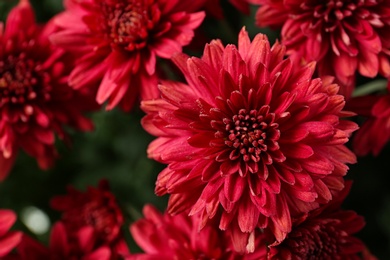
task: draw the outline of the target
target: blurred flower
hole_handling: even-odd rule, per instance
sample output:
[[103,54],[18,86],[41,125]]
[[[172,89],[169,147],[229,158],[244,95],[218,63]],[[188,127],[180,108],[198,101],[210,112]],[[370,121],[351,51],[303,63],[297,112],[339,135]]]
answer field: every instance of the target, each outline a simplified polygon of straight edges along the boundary
[[[110,250],[112,255],[119,254],[128,254],[128,249],[124,241],[121,228],[124,222],[122,213],[117,203],[115,196],[110,192],[107,181],[101,181],[98,188],[91,187],[85,192],[81,192],[71,187],[68,188],[68,194],[54,197],[51,201],[51,207],[62,212],[61,220],[68,235],[69,239],[76,241],[87,237],[92,241],[89,247],[94,248],[98,248],[102,246],[107,246]],[[75,251],[80,250],[77,248],[72,250]]]
[[[341,193],[329,203],[313,211],[299,219],[293,226],[293,229],[282,243],[271,245],[268,259],[326,259],[373,259],[362,242],[357,237],[351,236],[363,228],[365,224],[364,219],[353,211],[349,210],[348,211],[340,209],[341,204],[349,192],[351,184],[350,181]],[[363,258],[359,256],[363,253],[367,255]]]
[[48,35],[56,29],[51,22],[44,27],[36,26],[32,8],[27,0],[23,0],[9,13],[4,30],[0,25],[0,153],[0,181],[5,178],[13,165],[19,149],[23,149],[27,153],[36,158],[41,168],[46,169],[52,165],[57,154],[54,146],[55,138],[55,133],[62,139],[66,138],[63,126],[71,126],[84,131],[93,129],[92,123],[81,115],[81,111],[91,109],[88,105],[89,103],[81,94],[76,92],[67,85],[68,68],[70,64],[69,56],[64,54],[63,50],[53,47],[48,40]]
[[107,109],[111,109],[119,104],[126,111],[131,109],[139,95],[143,100],[158,97],[156,70],[156,57],[168,59],[176,52],[181,52],[183,46],[189,44],[194,34],[193,30],[200,25],[204,17],[204,12],[193,13],[205,0],[185,1],[165,0],[118,0],[100,1],[96,0],[86,1],[64,0],[66,10],[55,18],[56,22],[63,30],[53,35],[52,39],[57,45],[76,52],[80,57],[69,79],[70,84],[77,89],[100,84],[97,94],[96,99],[100,104],[108,100]]
[[[12,255],[8,260],[43,260],[41,259],[50,260],[76,260],[80,259],[85,260],[100,260],[119,259],[117,258],[111,258],[111,253],[109,247],[102,245],[99,247],[94,247],[94,240],[93,233],[90,227],[85,227],[80,233],[76,240],[71,239],[63,223],[58,222],[53,225],[50,237],[49,246],[46,247],[28,236],[24,235],[21,243],[17,248],[17,252]],[[77,247],[78,251],[72,250]]]
[[281,36],[282,43],[286,45],[287,53],[301,63],[307,63],[313,61],[318,61],[318,71],[320,76],[327,75],[335,76],[342,87],[340,93],[349,98],[355,86],[355,75],[357,71],[365,77],[375,77],[379,71],[385,77],[390,77],[390,65],[389,61],[390,49],[390,2],[377,0],[368,1],[352,0],[345,1],[335,0],[318,1],[308,0],[251,0],[261,5],[257,13],[256,17],[258,26],[270,26],[275,27],[282,26]]
[[5,209],[0,209],[0,258],[4,257],[5,256],[15,248],[20,242],[22,237],[22,233],[21,232],[13,231],[9,231],[9,230],[15,222],[16,220],[16,215],[13,211]]
[[338,118],[351,115],[342,111],[345,102],[343,96],[337,95],[338,87],[329,80],[311,79],[315,68],[314,62],[305,67],[294,67],[290,59],[283,60],[284,48],[277,43],[271,49],[266,35],[258,34],[251,44],[247,31],[241,30],[238,41],[238,49],[233,45],[223,46],[220,41],[213,41],[205,47],[202,58],[189,58],[183,54],[173,58],[186,77],[188,85],[177,82],[164,81],[160,87],[162,98],[143,102],[140,107],[148,114],[142,120],[143,127],[150,133],[159,137],[149,145],[148,156],[169,166],[159,174],[156,184],[157,195],[171,194],[167,211],[172,214],[191,208],[190,215],[202,214],[201,228],[209,218],[215,217],[220,204],[223,209],[220,225],[221,229],[230,231],[237,250],[253,249],[253,234],[256,227],[267,228],[272,231],[278,241],[282,241],[291,228],[291,215],[309,211],[332,199],[332,192],[343,188],[343,177],[348,169],[345,163],[354,163],[356,159],[354,154],[344,146],[350,135],[357,127],[355,123]]
[[147,260],[158,259],[162,260],[181,259],[189,259],[240,260],[252,260],[265,259],[266,253],[266,246],[260,235],[257,239],[257,248],[254,253],[242,255],[234,251],[230,238],[223,231],[219,230],[217,225],[212,225],[210,222],[206,227],[199,231],[197,226],[201,220],[196,216],[190,217],[184,213],[178,215],[172,216],[166,213],[162,214],[150,205],[146,205],[143,210],[145,218],[139,220],[131,225],[130,230],[133,237],[136,242],[146,253],[134,254],[125,259],[132,260],[142,259]]
[[376,156],[381,152],[383,148],[390,139],[390,94],[377,96],[364,96],[353,98],[347,103],[349,109],[366,118],[367,120],[363,122],[360,129],[358,130],[353,139],[353,149],[358,156],[364,156],[370,153]]

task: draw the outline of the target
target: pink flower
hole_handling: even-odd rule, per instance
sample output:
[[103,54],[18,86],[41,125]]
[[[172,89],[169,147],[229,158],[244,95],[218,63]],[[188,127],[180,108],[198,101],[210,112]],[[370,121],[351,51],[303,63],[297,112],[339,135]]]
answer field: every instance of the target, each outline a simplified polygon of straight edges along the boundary
[[[71,187],[68,188],[68,194],[54,197],[51,201],[51,207],[62,212],[61,222],[66,230],[67,236],[72,240],[76,241],[90,236],[91,244],[90,248],[98,248],[102,246],[107,246],[110,250],[110,255],[121,254],[127,254],[128,250],[121,231],[121,227],[124,222],[123,215],[117,203],[115,196],[110,192],[107,181],[101,181],[98,188],[91,187],[85,192],[81,192]],[[76,247],[73,251],[81,249]]]
[[172,216],[166,213],[162,214],[150,204],[144,207],[143,212],[145,217],[132,224],[130,228],[132,236],[136,242],[146,253],[134,254],[125,259],[130,260],[135,260],[140,259],[147,260],[158,259],[162,260],[181,259],[189,259],[240,260],[254,260],[265,259],[266,253],[266,247],[265,242],[260,235],[256,241],[257,247],[255,252],[251,254],[242,255],[234,251],[230,238],[225,233],[218,229],[217,223],[210,223],[199,232],[198,225],[201,220],[198,216],[190,217],[184,213],[178,215]]
[[[213,41],[205,47],[203,58],[177,56],[173,59],[183,72],[188,84],[166,81],[160,86],[163,98],[144,102],[140,105],[147,114],[142,120],[143,128],[158,138],[149,145],[148,157],[169,165],[159,174],[156,184],[157,195],[171,194],[167,211],[172,215],[191,208],[190,215],[201,214],[203,220],[200,229],[208,219],[219,218],[219,228],[231,232],[234,243],[238,251],[253,250],[253,236],[256,228],[264,228],[272,231],[278,241],[282,241],[292,228],[291,217],[318,207],[320,203],[326,203],[332,199],[332,193],[343,188],[343,177],[348,169],[345,163],[354,163],[356,159],[354,154],[344,146],[350,135],[357,127],[355,123],[339,119],[351,114],[342,111],[345,102],[343,96],[337,94],[338,86],[328,80],[312,79],[315,64],[311,63],[303,68],[294,66],[290,59],[284,60],[284,47],[277,43],[271,48],[265,35],[258,34],[251,43],[246,30],[239,33],[238,48],[233,45],[223,46],[220,41]],[[222,216],[215,215],[222,208]]]
[[[359,231],[364,227],[365,223],[362,217],[358,215],[353,211],[340,209],[341,204],[349,192],[351,184],[350,181],[341,193],[328,204],[317,209],[304,216],[294,223],[292,230],[281,244],[275,244],[270,246],[270,251],[267,258],[271,260],[284,259],[338,259],[342,260],[347,259],[375,259],[367,250],[363,243],[353,235]],[[365,254],[364,258],[360,257],[361,252]]]
[[173,0],[125,0],[110,0],[106,1],[94,0],[64,0],[66,10],[55,18],[57,24],[62,27],[61,31],[51,37],[55,43],[69,50],[75,51],[80,57],[69,79],[70,84],[77,89],[86,87],[90,88],[97,84],[99,88],[95,99],[101,104],[108,100],[107,110],[119,105],[125,110],[131,110],[138,96],[144,99],[158,97],[156,70],[156,58],[169,59],[176,52],[181,52],[183,46],[189,44],[194,34],[193,30],[200,25],[204,17],[204,12],[193,13],[205,0],[199,0],[184,2]]
[[0,180],[4,179],[14,164],[19,148],[36,158],[40,167],[46,169],[52,165],[57,155],[54,145],[56,133],[60,139],[68,138],[63,126],[70,126],[85,131],[93,129],[91,122],[80,114],[84,111],[94,108],[83,94],[75,91],[66,84],[71,59],[60,49],[52,46],[48,40],[48,36],[56,29],[51,22],[44,27],[38,26],[35,23],[33,10],[27,0],[23,0],[9,13],[4,30],[0,25],[0,152]]
[[353,98],[347,103],[349,109],[366,118],[361,127],[357,132],[353,139],[353,149],[358,156],[364,156],[370,153],[376,156],[379,154],[390,139],[390,94],[379,96],[365,96]]
[[342,87],[340,92],[349,98],[355,86],[355,75],[357,71],[363,76],[373,78],[379,73],[386,77],[390,77],[390,64],[389,60],[390,50],[390,2],[375,0],[371,1],[349,0],[345,1],[335,0],[318,1],[308,0],[255,0],[254,2],[261,5],[256,16],[258,26],[282,27],[281,35],[282,43],[286,45],[287,53],[300,63],[307,63],[313,61],[318,61],[318,71],[320,76],[327,75],[334,75]]
[[22,233],[21,232],[13,231],[9,231],[9,230],[15,222],[16,220],[16,215],[13,211],[4,209],[0,209],[0,258],[4,257],[5,256],[15,248],[20,242],[22,237]]

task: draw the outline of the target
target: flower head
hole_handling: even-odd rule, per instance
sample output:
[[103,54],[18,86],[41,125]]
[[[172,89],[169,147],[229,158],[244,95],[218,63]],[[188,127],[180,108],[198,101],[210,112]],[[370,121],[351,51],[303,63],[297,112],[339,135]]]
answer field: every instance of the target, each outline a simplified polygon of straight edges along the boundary
[[158,138],[149,145],[148,156],[169,165],[159,175],[156,184],[157,195],[171,194],[167,211],[174,214],[186,209],[191,209],[190,215],[201,214],[203,220],[201,226],[210,218],[217,217],[218,209],[222,209],[219,228],[231,231],[238,250],[253,249],[253,240],[251,235],[257,227],[270,229],[280,242],[291,229],[291,216],[314,209],[321,203],[327,203],[332,197],[332,192],[343,189],[343,177],[347,171],[346,163],[355,163],[355,155],[344,146],[357,126],[352,122],[339,119],[350,114],[342,111],[345,102],[343,96],[337,94],[338,86],[326,80],[312,79],[315,63],[302,68],[293,66],[290,59],[283,60],[284,49],[278,42],[271,48],[265,35],[258,34],[251,43],[246,31],[242,30],[239,35],[238,48],[233,45],[223,46],[220,41],[213,41],[205,47],[203,58],[176,56],[175,61],[185,75],[188,84],[167,81],[161,84],[162,99],[143,102],[141,106],[147,114],[143,119],[143,127]]
[[257,14],[257,25],[262,26],[269,25],[275,27],[282,27],[281,38],[287,49],[287,54],[291,55],[300,63],[306,63],[312,61],[318,61],[318,71],[320,75],[334,75],[342,87],[340,92],[349,98],[354,88],[356,71],[367,77],[375,77],[379,71],[385,77],[390,77],[390,43],[389,39],[390,33],[390,1],[371,1],[349,0],[345,1],[335,0],[318,1],[306,0],[256,0],[255,2],[262,5]]
[[204,17],[204,12],[193,12],[204,0],[185,2],[174,0],[115,0],[103,1],[97,0],[85,1],[65,0],[65,6],[66,10],[55,18],[56,22],[63,30],[52,36],[52,40],[57,44],[69,50],[75,51],[80,57],[69,79],[70,84],[75,88],[90,87],[98,83],[99,87],[96,98],[99,104],[108,101],[107,109],[111,109],[119,104],[125,111],[131,109],[139,95],[144,99],[157,97],[156,57],[169,58],[176,52],[180,52],[183,46],[189,44],[194,34],[193,30],[200,25]]
[[[370,153],[376,156],[379,154],[390,139],[390,93],[385,95],[371,96],[363,96],[350,99],[347,105],[350,110],[356,112],[357,114],[366,118],[362,125],[353,138],[353,151],[359,156],[364,156]],[[379,132],[378,129],[382,129]]]
[[333,200],[328,204],[321,207],[300,218],[293,226],[292,230],[281,244],[271,245],[268,255],[268,259],[272,260],[281,259],[363,259],[359,256],[363,253],[367,255],[364,259],[368,259],[369,254],[364,245],[359,239],[353,236],[364,227],[365,223],[362,217],[358,215],[353,211],[340,209],[341,204],[349,192],[351,181],[345,189]]
[[0,209],[0,258],[4,257],[20,243],[22,237],[22,233],[17,231],[9,231],[9,230],[15,222],[16,220],[16,215],[13,211],[4,209]]
[[144,218],[139,220],[131,225],[130,230],[135,242],[146,252],[141,254],[132,254],[127,260],[138,259],[191,259],[240,260],[265,259],[266,253],[266,246],[260,235],[256,242],[258,246],[256,251],[251,254],[242,255],[236,252],[233,247],[230,239],[225,233],[218,229],[218,225],[210,223],[202,230],[198,231],[198,225],[201,220],[198,216],[190,217],[184,213],[172,216],[166,213],[162,214],[150,205],[146,205],[143,210]]
[[66,83],[72,62],[63,50],[52,46],[47,38],[55,29],[53,24],[49,23],[44,27],[36,25],[33,11],[28,1],[23,0],[9,13],[4,29],[0,25],[0,152],[0,180],[5,178],[13,164],[19,148],[36,158],[41,168],[47,168],[52,165],[57,153],[54,146],[56,133],[60,138],[67,138],[63,126],[71,126],[85,131],[92,129],[92,123],[81,115],[82,111],[93,108],[82,94],[71,89]]
[[112,251],[122,254],[128,251],[124,243],[121,228],[124,222],[122,213],[117,203],[114,195],[110,192],[107,181],[101,181],[98,188],[91,187],[85,192],[81,192],[71,187],[68,188],[68,194],[54,197],[51,201],[51,207],[62,212],[61,222],[62,222],[69,238],[78,241],[82,237],[87,237],[91,236],[94,239],[92,244],[94,248],[104,245],[109,247]]

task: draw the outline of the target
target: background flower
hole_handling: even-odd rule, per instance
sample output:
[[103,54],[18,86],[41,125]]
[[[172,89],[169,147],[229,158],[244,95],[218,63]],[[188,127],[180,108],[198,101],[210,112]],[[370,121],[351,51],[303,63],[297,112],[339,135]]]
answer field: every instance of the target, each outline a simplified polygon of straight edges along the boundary
[[200,25],[204,17],[204,12],[194,12],[205,0],[197,0],[184,4],[174,0],[165,1],[161,0],[122,1],[116,0],[102,2],[97,0],[91,1],[82,1],[64,0],[66,10],[55,18],[56,23],[63,29],[51,38],[57,45],[76,52],[80,56],[69,80],[70,84],[77,89],[85,87],[94,89],[94,85],[99,85],[96,97],[97,102],[101,104],[108,100],[107,110],[119,105],[125,110],[131,110],[139,95],[143,99],[158,97],[156,69],[156,57],[168,59],[176,52],[180,52],[183,46],[189,44],[194,34],[193,30]]
[[379,73],[386,77],[390,76],[389,52],[390,48],[389,34],[390,30],[390,3],[386,1],[367,1],[351,0],[345,1],[329,0],[320,2],[308,0],[303,1],[295,0],[255,0],[254,2],[261,5],[256,16],[258,26],[265,26],[282,27],[281,35],[282,43],[286,45],[288,54],[301,63],[305,64],[312,61],[318,61],[318,71],[320,76],[327,75],[335,76],[338,83],[342,85],[341,92],[346,98],[350,97],[355,86],[355,75],[357,71],[363,76],[373,78]]
[[159,259],[163,260],[178,259],[218,259],[222,260],[255,259],[265,259],[266,253],[266,249],[263,237],[261,235],[257,237],[257,248],[254,253],[246,255],[241,255],[235,251],[227,234],[219,229],[217,223],[209,224],[199,232],[198,226],[201,219],[198,217],[190,217],[185,213],[173,216],[166,213],[162,214],[154,207],[150,205],[146,205],[143,210],[144,217],[131,225],[130,230],[133,237],[136,242],[146,253],[134,254],[125,259],[131,260],[142,259]]
[[332,197],[332,192],[343,189],[343,178],[348,168],[345,163],[355,163],[355,155],[344,146],[351,132],[357,128],[356,124],[338,118],[350,115],[342,110],[345,98],[337,94],[338,86],[328,80],[312,79],[314,63],[302,68],[294,68],[290,59],[283,60],[284,48],[276,43],[271,49],[265,35],[258,34],[251,43],[246,31],[242,30],[239,35],[238,48],[233,45],[224,46],[217,40],[206,46],[202,58],[177,56],[175,60],[186,78],[188,85],[177,82],[164,82],[160,87],[163,98],[144,102],[140,105],[147,114],[142,122],[145,129],[158,138],[149,145],[148,152],[149,157],[169,165],[159,174],[156,184],[157,195],[171,194],[167,212],[175,214],[185,209],[191,209],[190,215],[201,214],[204,221],[215,216],[219,208],[223,209],[220,225],[221,230],[230,230],[238,251],[253,250],[253,240],[248,241],[256,227],[272,229],[277,241],[282,241],[291,229],[291,216],[317,208],[319,203],[327,203]]
[[12,167],[20,148],[30,155],[36,158],[39,165],[43,170],[52,166],[57,155],[54,145],[55,141],[55,133],[61,139],[68,139],[65,128],[70,126],[83,131],[91,130],[93,126],[91,122],[83,116],[82,112],[94,109],[94,104],[88,100],[88,96],[73,90],[66,83],[72,60],[63,50],[52,46],[47,37],[56,29],[51,22],[43,28],[35,24],[34,13],[28,1],[22,1],[9,13],[4,29],[0,26],[0,112],[1,116],[0,123],[0,180],[4,179]]

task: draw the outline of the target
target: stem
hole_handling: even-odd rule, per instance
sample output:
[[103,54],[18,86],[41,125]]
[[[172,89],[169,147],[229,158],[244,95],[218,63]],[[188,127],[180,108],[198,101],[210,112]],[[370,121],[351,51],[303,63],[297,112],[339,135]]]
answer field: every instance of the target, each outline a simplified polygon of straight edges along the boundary
[[362,96],[370,94],[377,91],[382,91],[386,89],[387,84],[387,80],[383,79],[378,79],[365,84],[361,85],[355,89],[352,95],[354,97]]

